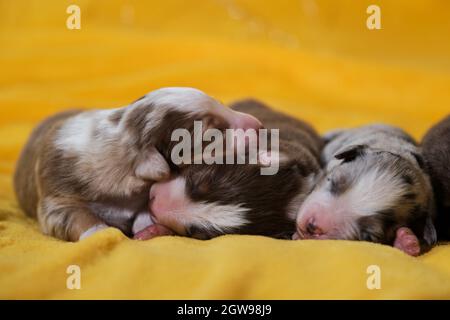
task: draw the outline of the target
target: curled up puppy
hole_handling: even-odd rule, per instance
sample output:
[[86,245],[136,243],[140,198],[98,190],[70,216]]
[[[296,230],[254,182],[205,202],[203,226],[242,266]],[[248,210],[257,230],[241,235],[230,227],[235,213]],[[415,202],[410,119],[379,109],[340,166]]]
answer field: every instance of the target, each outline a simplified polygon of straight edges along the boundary
[[[130,236],[140,229],[138,216],[140,212],[147,214],[150,188],[153,182],[168,179],[172,169],[164,155],[169,154],[173,144],[170,139],[172,131],[177,128],[192,130],[194,120],[202,121],[204,128],[261,128],[260,122],[253,117],[232,110],[198,90],[190,88],[164,88],[152,92],[125,107],[108,110],[79,110],[63,112],[47,119],[34,130],[19,159],[14,178],[15,190],[20,205],[29,216],[36,217],[43,232],[64,240],[77,241],[100,229],[110,226],[118,228]],[[158,233],[169,234],[173,232],[163,226],[158,226]]]
[[392,245],[411,255],[415,256],[431,248],[436,242],[436,233],[433,223],[435,207],[430,179],[424,168],[423,160],[419,149],[412,138],[400,129],[385,125],[372,125],[354,129],[333,132],[326,137],[327,143],[323,151],[322,158],[325,168],[323,175],[298,212],[297,221],[297,231],[294,235],[293,239],[337,239],[360,240]]
[[[279,141],[271,138],[267,149],[261,148],[262,136],[259,136],[257,161],[250,163],[251,143],[249,144],[245,154],[247,161],[241,164],[236,162],[230,163],[226,162],[229,149],[219,158],[223,163],[204,163],[181,166],[177,173],[169,180],[155,183],[150,190],[150,213],[156,222],[166,226],[178,234],[199,239],[207,239],[226,234],[244,234],[269,236],[279,238],[290,238],[295,229],[295,220],[296,214],[305,197],[312,189],[316,178],[320,171],[320,154],[323,143],[321,138],[311,126],[305,122],[275,111],[255,100],[242,100],[230,106],[233,110],[250,114],[260,120],[267,131],[268,136],[272,137],[273,130],[279,130]],[[141,239],[152,238],[144,231],[136,236]],[[277,167],[274,171],[265,173],[264,168]],[[273,146],[275,141],[279,143],[278,147]],[[248,141],[256,141],[249,137]]]

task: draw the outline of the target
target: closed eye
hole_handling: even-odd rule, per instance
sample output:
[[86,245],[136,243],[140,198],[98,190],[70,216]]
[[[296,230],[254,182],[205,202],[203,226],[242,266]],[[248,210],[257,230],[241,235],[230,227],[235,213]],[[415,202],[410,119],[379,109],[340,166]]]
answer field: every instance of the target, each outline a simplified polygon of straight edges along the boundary
[[343,194],[343,193],[347,190],[348,186],[347,180],[343,177],[333,177],[333,178],[329,180],[329,187],[330,193],[336,196]]
[[186,230],[186,236],[201,240],[206,240],[211,238],[205,230],[196,226],[188,226]]

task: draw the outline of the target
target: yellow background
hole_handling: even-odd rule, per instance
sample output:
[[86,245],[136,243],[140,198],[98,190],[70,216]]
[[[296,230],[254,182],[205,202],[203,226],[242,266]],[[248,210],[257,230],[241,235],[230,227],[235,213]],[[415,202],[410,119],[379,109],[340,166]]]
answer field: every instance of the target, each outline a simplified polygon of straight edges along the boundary
[[[163,86],[194,86],[227,103],[248,96],[256,97],[290,114],[310,121],[319,131],[380,121],[400,126],[419,139],[431,125],[450,111],[450,2],[445,0],[398,0],[392,1],[320,0],[164,0],[158,1],[66,0],[0,0],[0,298],[316,298],[450,298],[450,246],[442,245],[419,258],[409,257],[390,247],[359,242],[331,241],[282,241],[260,237],[226,236],[205,242],[175,237],[167,237],[145,242],[130,241],[115,230],[107,230],[79,243],[66,243],[41,235],[35,222],[25,217],[18,208],[12,191],[11,177],[18,154],[32,128],[38,121],[59,110],[77,106],[105,108],[124,105],[150,91]],[[67,290],[66,285],[66,267],[72,264],[80,265],[82,272],[82,290]],[[368,30],[366,9],[371,3],[381,6],[382,30]],[[66,29],[67,6],[74,3],[81,7],[81,30]],[[372,264],[379,265],[382,273],[381,290],[368,290],[366,268]]]

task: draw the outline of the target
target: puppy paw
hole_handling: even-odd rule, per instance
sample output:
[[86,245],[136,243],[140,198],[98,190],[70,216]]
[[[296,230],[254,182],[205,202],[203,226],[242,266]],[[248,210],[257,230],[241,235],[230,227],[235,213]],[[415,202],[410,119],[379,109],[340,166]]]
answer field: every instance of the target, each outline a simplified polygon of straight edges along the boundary
[[394,242],[394,247],[399,249],[406,253],[407,254],[413,256],[418,256],[420,253],[420,245],[419,240],[415,234],[413,233],[411,229],[404,227],[402,227],[397,230],[396,234],[396,238]]
[[146,180],[161,181],[167,179],[170,175],[170,169],[169,165],[164,158],[159,152],[156,148],[153,147],[142,155],[135,170],[135,173],[138,178]]

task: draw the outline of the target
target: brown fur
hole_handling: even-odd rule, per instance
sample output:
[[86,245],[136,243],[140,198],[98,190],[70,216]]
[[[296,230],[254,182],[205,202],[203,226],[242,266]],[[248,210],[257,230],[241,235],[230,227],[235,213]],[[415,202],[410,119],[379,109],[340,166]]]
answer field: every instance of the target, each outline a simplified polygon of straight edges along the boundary
[[37,216],[38,190],[38,180],[36,175],[45,164],[48,151],[46,147],[48,140],[55,135],[55,133],[66,119],[75,115],[81,112],[80,110],[73,110],[60,113],[48,118],[35,128],[32,133],[20,156],[18,161],[14,178],[14,186],[19,203],[27,214],[33,217]]
[[[150,167],[151,175],[136,176],[138,165],[150,161],[155,154],[161,154],[166,157],[170,156],[170,148],[174,146],[170,139],[171,132],[176,128],[191,127],[195,119],[203,119],[208,122],[212,118],[218,118],[213,123],[226,122],[215,115],[211,115],[201,108],[195,115],[172,110],[169,106],[159,106],[157,110],[153,104],[141,104],[120,109],[111,114],[107,120],[112,128],[123,125],[124,131],[115,136],[107,136],[101,127],[94,127],[90,139],[98,142],[101,148],[101,154],[89,151],[83,155],[69,149],[64,151],[56,146],[55,141],[62,126],[70,119],[82,113],[82,111],[68,111],[53,116],[42,122],[32,133],[18,161],[14,181],[18,202],[27,214],[38,219],[44,233],[66,240],[77,241],[82,233],[95,225],[103,223],[118,227],[126,234],[130,234],[132,220],[137,213],[147,210],[149,189],[153,181],[158,181],[168,176],[169,172]],[[128,210],[132,215],[123,217],[123,221],[105,221],[107,214],[93,210],[93,205],[116,208],[120,215],[121,210]],[[153,127],[146,126],[149,119],[152,115],[163,116],[159,126]],[[83,111],[88,118],[95,111]]]
[[[19,203],[27,214],[38,219],[45,232],[64,239],[77,240],[82,231],[99,221],[79,206],[77,197],[71,196],[59,196],[64,193],[72,194],[64,190],[65,186],[54,173],[55,166],[65,172],[70,171],[75,161],[67,161],[52,146],[52,140],[65,120],[80,113],[82,111],[67,111],[51,117],[42,122],[33,132],[20,157],[14,178],[14,185]],[[73,225],[75,228],[60,228],[59,225]],[[52,194],[52,208],[49,207],[49,194]],[[69,208],[72,213],[75,209],[78,214],[68,214]],[[68,217],[72,217],[72,223],[68,222]],[[80,223],[75,223],[75,218]]]
[[426,170],[429,172],[435,195],[437,207],[437,211],[436,226],[439,239],[450,240],[450,116],[448,116],[434,126],[427,132],[422,141],[422,152],[425,163]]
[[[188,166],[182,173],[186,180],[186,194],[193,202],[241,205],[248,210],[245,214],[245,218],[249,223],[225,232],[227,233],[263,235],[279,238],[290,238],[295,230],[295,216],[289,216],[288,211],[295,212],[303,199],[313,186],[306,181],[320,172],[320,162],[319,158],[322,146],[322,140],[312,127],[304,122],[275,111],[258,101],[252,99],[248,99],[231,104],[232,109],[250,114],[259,119],[267,129],[279,129],[280,151],[288,158],[281,162],[278,173],[271,175],[261,175],[260,166],[249,164],[237,165],[205,164]],[[188,235],[200,239],[215,237],[223,233],[215,229],[191,225],[186,227]]]

